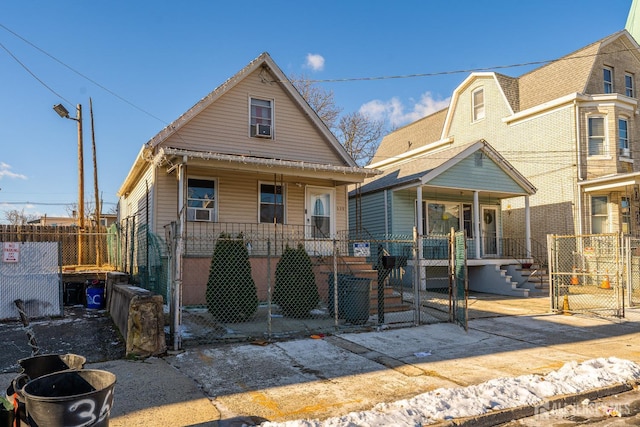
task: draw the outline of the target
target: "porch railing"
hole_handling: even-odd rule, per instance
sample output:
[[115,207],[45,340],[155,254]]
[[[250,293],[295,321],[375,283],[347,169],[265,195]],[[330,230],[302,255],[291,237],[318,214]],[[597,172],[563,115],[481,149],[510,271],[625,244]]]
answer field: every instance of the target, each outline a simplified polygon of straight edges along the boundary
[[[247,243],[247,249],[252,256],[267,256],[267,236],[271,244],[271,255],[280,255],[287,246],[294,248],[303,243],[310,253],[321,253],[326,252],[324,246],[330,245],[329,236],[322,236],[318,229],[312,226],[257,223],[187,222],[184,235],[185,239],[185,255],[192,256],[211,256],[218,238],[222,235],[234,237],[241,235]],[[316,238],[308,237],[309,236],[316,236]]]

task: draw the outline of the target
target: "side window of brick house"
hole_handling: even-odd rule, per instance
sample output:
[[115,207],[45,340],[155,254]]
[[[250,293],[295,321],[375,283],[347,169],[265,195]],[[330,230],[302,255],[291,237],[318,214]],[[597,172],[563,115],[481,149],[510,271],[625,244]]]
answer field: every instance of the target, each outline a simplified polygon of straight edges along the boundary
[[603,69],[603,81],[604,85],[603,87],[604,93],[613,93],[613,68],[606,66]]

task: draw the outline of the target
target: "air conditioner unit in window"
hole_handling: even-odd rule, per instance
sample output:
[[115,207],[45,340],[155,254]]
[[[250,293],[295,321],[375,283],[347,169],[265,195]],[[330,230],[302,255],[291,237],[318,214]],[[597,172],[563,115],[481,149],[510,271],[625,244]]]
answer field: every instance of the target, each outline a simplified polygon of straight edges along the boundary
[[270,138],[271,136],[271,125],[267,124],[255,124],[255,136],[260,137]]
[[213,209],[201,208],[188,208],[189,214],[187,219],[194,221],[200,221],[211,222],[213,219]]
[[628,148],[619,148],[619,155],[623,157],[630,157],[630,149]]

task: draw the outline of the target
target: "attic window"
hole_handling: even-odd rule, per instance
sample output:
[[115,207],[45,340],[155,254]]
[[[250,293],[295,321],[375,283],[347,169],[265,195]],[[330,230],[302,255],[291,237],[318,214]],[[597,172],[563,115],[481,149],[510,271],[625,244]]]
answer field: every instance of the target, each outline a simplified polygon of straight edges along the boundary
[[473,122],[481,120],[485,118],[485,111],[484,92],[483,88],[473,91],[472,96]]
[[250,98],[250,137],[272,138],[273,132],[273,104],[272,100],[259,99],[255,98]]

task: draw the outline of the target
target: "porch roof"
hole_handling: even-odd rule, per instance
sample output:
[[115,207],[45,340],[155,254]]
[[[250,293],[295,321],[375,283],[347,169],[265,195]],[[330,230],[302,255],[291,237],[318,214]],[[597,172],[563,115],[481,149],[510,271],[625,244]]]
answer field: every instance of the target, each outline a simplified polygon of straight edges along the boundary
[[245,171],[260,171],[272,173],[281,173],[300,177],[332,179],[337,183],[349,184],[362,182],[366,178],[381,174],[382,172],[376,169],[356,166],[342,166],[302,161],[295,161],[239,155],[234,155],[211,152],[205,152],[171,148],[161,148],[153,160],[156,165],[164,164],[170,167],[180,163],[198,164],[207,167],[214,167],[218,169]]
[[[388,169],[383,169],[382,175],[372,178],[361,187],[360,192],[362,194],[380,191],[386,189],[400,189],[420,186],[437,187],[454,191],[469,190],[491,191],[496,197],[512,197],[518,195],[530,195],[536,193],[536,188],[504,158],[483,139],[475,142],[463,145],[456,145],[443,149],[420,155],[401,163],[396,164]],[[466,159],[479,150],[495,163],[502,172],[508,176],[517,187],[517,191],[506,191],[497,187],[491,188],[491,183],[481,183],[471,177],[466,178],[463,183],[446,187],[439,178],[445,173],[452,170],[457,164]]]
[[592,192],[605,191],[620,190],[627,186],[640,184],[640,172],[631,172],[633,173],[616,174],[608,176],[596,178],[578,182],[578,186],[585,192]]

